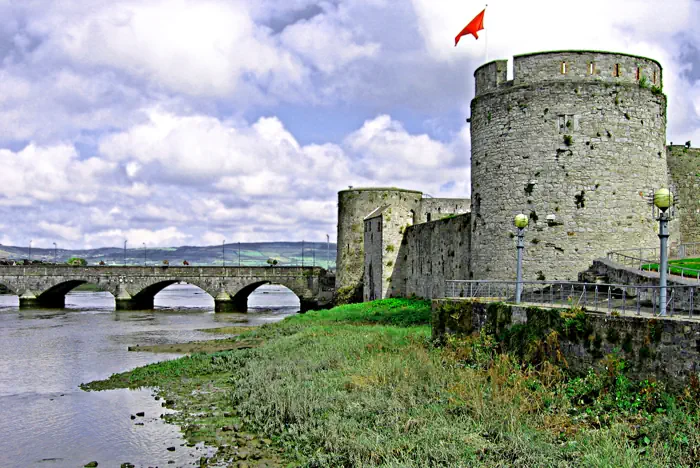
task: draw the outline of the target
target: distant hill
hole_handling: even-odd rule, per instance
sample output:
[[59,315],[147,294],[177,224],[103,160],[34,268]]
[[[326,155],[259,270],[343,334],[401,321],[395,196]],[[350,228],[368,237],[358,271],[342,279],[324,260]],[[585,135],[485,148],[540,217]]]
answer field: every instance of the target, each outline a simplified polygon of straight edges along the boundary
[[[112,247],[84,250],[56,249],[56,262],[63,263],[72,257],[84,258],[91,266],[102,261],[109,265],[143,265],[145,252],[145,264],[150,265],[161,265],[164,260],[168,260],[171,266],[180,265],[186,259],[190,265],[222,265],[222,245],[216,246],[189,246],[152,248],[126,249],[126,259],[124,259],[124,248]],[[328,268],[328,245],[323,242],[304,242],[302,256],[302,242],[261,242],[261,243],[240,243],[240,265],[245,266],[254,266],[265,265],[269,258],[277,259],[280,266],[295,265],[314,265]],[[0,244],[0,259],[21,260],[29,258],[29,247],[6,246]],[[235,266],[239,264],[238,242],[224,245],[225,261],[226,265]],[[31,259],[54,262],[54,249],[31,248]],[[335,268],[336,244],[330,243],[330,267]]]

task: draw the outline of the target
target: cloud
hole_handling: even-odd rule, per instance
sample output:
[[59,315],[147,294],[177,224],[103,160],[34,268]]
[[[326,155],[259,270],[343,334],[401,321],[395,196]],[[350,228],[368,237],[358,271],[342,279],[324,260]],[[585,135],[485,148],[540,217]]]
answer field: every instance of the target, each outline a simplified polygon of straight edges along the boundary
[[279,48],[264,30],[252,21],[244,3],[200,0],[162,0],[149,2],[135,1],[120,1],[100,4],[77,17],[65,15],[49,32],[50,39],[45,46],[44,55],[56,50],[66,54],[73,62],[99,67],[107,67],[147,80],[155,86],[162,86],[170,90],[196,96],[220,96],[233,93],[248,76],[272,86],[298,83],[303,79],[304,71],[295,57]]
[[82,238],[82,234],[81,229],[77,227],[41,221],[38,225],[39,228],[49,234],[48,238],[53,236],[50,235],[59,235],[62,239],[70,241],[76,241]]
[[62,235],[61,243],[78,247],[144,242],[154,245],[210,243],[220,233],[234,241],[323,239],[336,231],[336,192],[348,186],[398,186],[421,190],[435,196],[465,196],[469,194],[469,103],[473,93],[473,70],[484,61],[487,37],[490,58],[511,58],[514,54],[565,47],[594,48],[641,54],[659,59],[664,67],[665,91],[669,98],[668,135],[673,142],[700,141],[700,77],[698,66],[700,32],[691,21],[700,16],[700,1],[679,0],[662,12],[655,1],[635,0],[610,3],[596,0],[584,9],[568,10],[552,0],[491,3],[486,14],[487,34],[477,41],[467,37],[454,49],[454,36],[482,7],[460,1],[304,0],[246,2],[241,0],[112,0],[0,2],[0,164],[0,216],[24,221],[7,225],[2,235],[24,245],[28,239],[49,244]]
[[0,200],[9,205],[14,201],[23,206],[28,198],[43,202],[65,200],[85,204],[93,202],[97,197],[101,189],[101,180],[115,168],[114,164],[98,158],[80,159],[74,146],[67,144],[58,144],[54,146],[39,146],[30,144],[20,151],[16,152],[0,148],[0,161],[3,165],[3,169],[0,173]]
[[181,245],[189,240],[190,236],[174,227],[170,226],[162,229],[114,229],[85,234],[84,239],[86,248],[91,248],[103,246],[108,246],[123,245],[124,240],[128,240],[128,248],[140,248],[144,242],[147,247],[163,247],[177,245]]

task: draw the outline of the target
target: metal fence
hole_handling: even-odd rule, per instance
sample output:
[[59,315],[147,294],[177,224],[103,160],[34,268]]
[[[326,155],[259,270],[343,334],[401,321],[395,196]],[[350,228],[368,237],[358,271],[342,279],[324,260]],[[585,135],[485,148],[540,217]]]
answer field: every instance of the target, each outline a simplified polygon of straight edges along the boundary
[[[676,249],[676,254],[673,258],[683,259],[686,258],[695,258],[700,257],[700,243],[688,243],[682,244]],[[672,255],[674,253],[672,248]]]
[[[638,248],[636,249],[627,249],[608,252],[607,258],[613,262],[644,271],[658,271],[660,252],[659,248]],[[691,244],[683,244],[671,250],[670,259],[681,259],[700,255],[700,243],[693,243]],[[683,279],[694,280],[700,282],[700,270],[685,267],[677,265],[669,265],[667,273]]]
[[[653,285],[624,285],[572,282],[522,281],[521,302],[555,306],[584,307],[589,310],[601,311],[610,314],[659,315],[659,307],[660,287]],[[478,298],[514,302],[517,282],[513,281],[483,280],[447,280],[446,285],[446,298]],[[667,315],[682,315],[693,318],[695,312],[700,312],[697,299],[700,286],[682,286],[672,285],[667,287]]]

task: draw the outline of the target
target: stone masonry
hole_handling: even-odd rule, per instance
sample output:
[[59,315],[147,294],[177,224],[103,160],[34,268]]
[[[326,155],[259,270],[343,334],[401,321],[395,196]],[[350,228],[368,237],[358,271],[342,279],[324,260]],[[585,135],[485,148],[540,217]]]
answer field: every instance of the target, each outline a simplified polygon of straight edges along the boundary
[[680,242],[685,243],[700,243],[700,185],[700,149],[677,145],[668,146],[667,157],[669,172],[676,197],[676,206],[680,220]]
[[105,291],[110,292],[115,298],[117,309],[151,309],[156,294],[167,286],[183,281],[201,288],[214,298],[216,311],[247,311],[247,296],[261,285],[270,283],[284,285],[298,296],[303,310],[326,305],[332,300],[332,284],[328,284],[333,277],[328,277],[326,270],[319,267],[159,267],[103,267],[41,266],[0,266],[0,282],[20,298],[20,307],[65,307],[65,294],[83,283],[90,283]]
[[657,228],[649,200],[656,189],[669,186],[677,196],[676,216],[671,223],[671,247],[700,240],[700,150],[684,146],[666,146],[666,98],[662,91],[662,68],[656,60],[637,56],[599,51],[556,51],[515,56],[512,81],[507,79],[507,60],[495,60],[475,70],[476,93],[471,105],[471,199],[431,199],[420,192],[393,188],[352,189],[339,192],[337,288],[363,300],[414,294],[429,298],[441,297],[446,279],[515,279],[516,252],[513,219],[518,212],[529,216],[523,267],[525,280],[574,280],[598,258],[613,250],[658,247]]
[[665,138],[666,124],[666,97],[651,86],[661,86],[661,68],[657,61],[640,57],[599,52],[573,51],[515,56],[513,81],[504,81],[505,61],[488,64],[476,70],[476,95],[471,105],[472,169],[472,271],[475,279],[514,279],[515,251],[512,234],[513,216],[523,212],[530,217],[523,268],[525,279],[569,280],[608,251],[642,246],[652,247],[658,244],[647,196],[655,189],[667,186]]

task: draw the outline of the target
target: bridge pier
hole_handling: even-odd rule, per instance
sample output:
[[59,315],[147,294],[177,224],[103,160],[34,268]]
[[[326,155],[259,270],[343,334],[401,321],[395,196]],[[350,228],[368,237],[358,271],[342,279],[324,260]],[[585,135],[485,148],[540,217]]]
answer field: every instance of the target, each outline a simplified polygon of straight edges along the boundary
[[154,309],[154,298],[153,297],[149,298],[145,298],[137,299],[131,298],[127,299],[123,298],[115,298],[115,306],[116,310],[149,310]]
[[214,299],[215,305],[215,312],[232,312],[247,313],[247,298],[240,298],[235,296],[232,298],[229,294],[222,290],[221,290]]
[[19,307],[23,309],[30,308],[65,308],[65,295],[41,295],[37,297],[31,291],[27,291],[19,297]]

